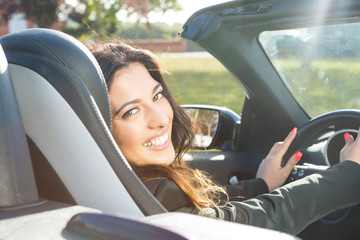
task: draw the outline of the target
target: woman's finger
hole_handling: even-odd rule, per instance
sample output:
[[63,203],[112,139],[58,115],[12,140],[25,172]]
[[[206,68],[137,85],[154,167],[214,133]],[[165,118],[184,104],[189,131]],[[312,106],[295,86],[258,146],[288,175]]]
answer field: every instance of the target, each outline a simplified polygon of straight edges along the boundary
[[292,130],[284,140],[284,141],[280,149],[279,148],[279,153],[283,155],[285,154],[293,140],[294,140],[295,137],[297,132],[297,128],[296,127],[292,129]]
[[276,154],[281,147],[283,143],[284,142],[276,142],[270,150],[267,156],[268,157]]
[[344,139],[346,143],[348,142],[352,142],[353,140],[353,139],[352,135],[347,132],[344,134]]
[[295,165],[298,163],[301,158],[303,154],[300,152],[296,152],[298,153],[293,154],[289,159],[286,164],[283,168],[286,172],[287,174],[291,174],[290,173]]

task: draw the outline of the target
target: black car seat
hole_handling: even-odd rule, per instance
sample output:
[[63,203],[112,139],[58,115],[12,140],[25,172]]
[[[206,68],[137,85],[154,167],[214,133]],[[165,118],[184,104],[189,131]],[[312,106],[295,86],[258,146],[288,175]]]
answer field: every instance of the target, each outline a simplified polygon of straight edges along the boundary
[[141,216],[166,212],[163,206],[157,201],[136,176],[114,141],[109,130],[111,126],[110,108],[107,89],[102,73],[95,59],[86,46],[72,37],[58,31],[47,29],[29,29],[4,36],[0,40],[9,63],[9,70],[14,86],[29,145],[35,173],[36,182],[40,196],[52,200],[95,208],[105,211],[118,212]]

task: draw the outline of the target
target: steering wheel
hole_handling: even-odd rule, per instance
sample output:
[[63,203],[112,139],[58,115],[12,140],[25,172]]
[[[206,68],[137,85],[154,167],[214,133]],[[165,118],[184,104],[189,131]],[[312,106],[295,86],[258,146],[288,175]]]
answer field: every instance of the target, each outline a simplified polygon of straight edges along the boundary
[[[325,151],[325,157],[324,165],[332,165],[338,162],[332,159],[339,159],[334,154],[338,156],[340,151],[344,144],[343,133],[348,132],[355,138],[360,124],[360,110],[338,110],[321,115],[313,119],[299,129],[296,137],[290,146],[288,151],[283,160],[284,165],[291,155],[300,150],[306,148],[312,144],[315,137],[322,133],[329,132],[330,129],[336,132],[328,140]],[[342,144],[333,144],[329,145],[329,140],[336,141],[338,143],[339,138],[334,136],[341,136]],[[331,156],[329,155],[327,150],[330,150]],[[335,147],[336,149],[330,149],[330,147]]]
[[[314,144],[326,142],[324,153],[309,153],[312,154],[317,154],[311,159],[307,159],[303,157],[302,164],[308,160],[312,161],[306,170],[306,164],[303,169],[299,168],[295,168],[288,178],[287,182],[295,180],[293,176],[299,176],[297,179],[304,177],[322,169],[324,169],[339,162],[339,152],[345,144],[343,134],[347,132],[353,135],[354,139],[356,138],[360,123],[360,110],[340,110],[327,113],[319,116],[313,119],[299,129],[297,135],[284,158],[287,161],[291,155],[298,151],[306,150],[307,149]],[[352,233],[351,227],[354,223],[359,221],[360,205],[338,210],[333,212],[314,223],[308,228],[313,228],[318,232],[327,232],[328,237],[346,233],[348,236],[344,238],[348,240]],[[324,165],[320,167],[317,165]]]

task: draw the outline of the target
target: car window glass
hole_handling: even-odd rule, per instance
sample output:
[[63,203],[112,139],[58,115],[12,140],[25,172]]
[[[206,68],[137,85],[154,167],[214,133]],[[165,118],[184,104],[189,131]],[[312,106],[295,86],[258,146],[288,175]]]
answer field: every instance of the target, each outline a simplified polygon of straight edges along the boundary
[[346,24],[287,30],[275,31],[268,31],[260,34],[259,39],[261,44],[273,65],[294,97],[308,114],[313,117],[324,113],[330,111],[342,109],[360,109],[360,103],[360,23]]
[[159,54],[159,56],[162,66],[169,74],[163,74],[176,100],[181,104],[205,104],[226,107],[241,115],[243,104],[245,97],[245,92],[233,76],[219,61],[206,52],[189,52],[185,53],[171,53]]

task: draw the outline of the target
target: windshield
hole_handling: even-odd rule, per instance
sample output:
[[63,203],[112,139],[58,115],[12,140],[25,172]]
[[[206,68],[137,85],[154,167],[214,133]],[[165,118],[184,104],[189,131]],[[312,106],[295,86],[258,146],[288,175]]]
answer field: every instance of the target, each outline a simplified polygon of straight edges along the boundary
[[360,23],[346,24],[276,31],[269,31],[261,33],[259,37],[260,42],[266,53],[286,85],[295,98],[307,113],[312,117],[334,110],[345,109],[360,109]]

